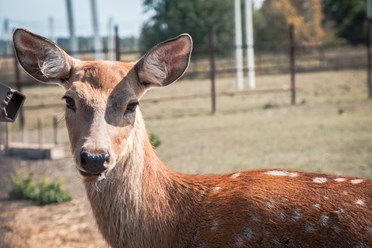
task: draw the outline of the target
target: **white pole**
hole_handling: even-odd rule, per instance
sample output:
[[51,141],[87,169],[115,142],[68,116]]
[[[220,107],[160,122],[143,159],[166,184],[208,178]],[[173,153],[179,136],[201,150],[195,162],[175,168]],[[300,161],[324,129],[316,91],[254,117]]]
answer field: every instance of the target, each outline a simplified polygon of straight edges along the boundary
[[239,0],[235,0],[234,2],[235,22],[235,34],[236,64],[236,76],[237,74],[236,83],[238,91],[243,89],[243,61],[242,40],[242,36],[241,15],[241,1]]
[[114,30],[113,19],[114,18],[110,17],[108,23],[108,58],[110,61],[114,61],[115,59],[115,45]]
[[67,13],[68,17],[68,22],[70,37],[70,46],[71,54],[72,56],[76,56],[78,51],[78,42],[75,33],[75,29],[73,13],[71,0],[66,0]]
[[247,54],[247,58],[248,78],[248,85],[250,89],[254,89],[256,86],[255,77],[255,73],[254,52],[254,47],[253,30],[253,26],[252,5],[252,0],[245,0],[246,20],[246,36]]
[[[5,48],[5,56],[10,55],[12,54],[11,41],[11,33],[9,27],[9,21],[8,19],[4,19],[4,32]],[[10,59],[9,61],[11,63],[12,63]]]
[[55,36],[54,27],[54,21],[53,17],[49,17],[49,39],[56,43],[57,43]]
[[96,60],[100,60],[103,58],[102,53],[102,41],[99,34],[98,13],[97,15],[97,11],[96,2],[95,0],[91,0],[92,21],[93,25],[94,39],[94,44],[95,58]]

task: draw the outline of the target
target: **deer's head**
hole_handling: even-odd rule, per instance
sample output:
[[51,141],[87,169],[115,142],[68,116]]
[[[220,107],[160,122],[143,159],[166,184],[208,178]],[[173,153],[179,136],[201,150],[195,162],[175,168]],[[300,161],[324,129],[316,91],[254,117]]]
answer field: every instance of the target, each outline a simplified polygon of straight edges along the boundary
[[188,66],[192,47],[192,41],[190,35],[184,34],[159,44],[147,52],[141,59],[134,63],[129,63],[105,61],[81,61],[71,57],[54,43],[44,38],[23,29],[17,29],[14,33],[13,40],[16,54],[21,65],[33,78],[46,83],[56,83],[62,86],[66,91],[63,97],[66,103],[65,117],[71,145],[71,149],[76,163],[77,168],[85,181],[96,181],[115,167],[117,161],[121,159],[131,140],[131,135],[137,124],[142,118],[138,108],[139,101],[148,89],[155,87],[160,87],[168,85],[175,81],[184,73]]

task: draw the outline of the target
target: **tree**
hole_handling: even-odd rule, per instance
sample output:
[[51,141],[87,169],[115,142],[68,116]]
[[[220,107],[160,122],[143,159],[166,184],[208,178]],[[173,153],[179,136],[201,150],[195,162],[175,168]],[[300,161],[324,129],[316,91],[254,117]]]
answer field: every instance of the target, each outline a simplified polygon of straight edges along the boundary
[[278,44],[286,43],[288,40],[288,28],[289,24],[293,24],[295,28],[295,35],[297,43],[304,45],[319,44],[324,39],[324,31],[322,27],[322,15],[321,0],[266,0],[263,5],[260,11],[262,15],[265,19],[263,25],[261,22],[260,30],[257,35],[261,35],[260,40],[266,41],[274,41]]
[[167,0],[142,0],[146,11],[154,10],[154,15],[143,25],[140,38],[141,50],[145,51],[159,42],[186,32],[192,36],[194,41],[194,50],[205,49],[208,43],[208,26],[213,23],[215,27],[216,35],[215,41],[220,46],[232,46],[234,39],[233,10],[233,1],[219,0]]
[[322,0],[324,17],[324,25],[328,25],[332,28],[336,29],[336,34],[338,37],[346,39],[350,44],[356,44],[365,43],[367,39],[366,7],[366,0]]

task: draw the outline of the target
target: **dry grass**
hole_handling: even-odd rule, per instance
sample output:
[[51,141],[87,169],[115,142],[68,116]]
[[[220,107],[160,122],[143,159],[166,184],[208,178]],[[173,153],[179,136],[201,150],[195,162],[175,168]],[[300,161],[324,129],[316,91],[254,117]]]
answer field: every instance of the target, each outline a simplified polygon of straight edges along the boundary
[[[208,114],[210,104],[209,99],[200,99],[154,104],[144,104],[143,109],[147,123],[148,129],[158,134],[164,143],[158,150],[159,156],[170,166],[176,170],[189,173],[214,173],[257,168],[280,167],[341,174],[372,177],[372,145],[369,141],[372,137],[372,102],[366,100],[365,73],[361,71],[345,71],[305,74],[299,74],[297,78],[299,91],[297,98],[302,104],[295,106],[289,105],[289,92],[260,95],[250,95],[231,97],[222,97],[218,99],[218,112],[214,117]],[[191,82],[185,81],[166,89],[151,92],[148,98],[155,98],[167,95],[194,92],[200,88],[205,92],[209,91],[208,82]],[[287,88],[289,77],[285,75],[278,76],[258,77],[257,81],[258,89],[277,88]],[[234,80],[218,80],[218,89],[221,91],[234,89]],[[163,116],[180,116],[171,119]],[[265,105],[273,108],[264,109]]]
[[[372,177],[372,145],[369,141],[372,137],[372,102],[366,100],[365,71],[339,71],[301,74],[297,74],[297,106],[290,106],[289,91],[264,94],[249,93],[232,97],[222,96],[217,99],[217,115],[210,115],[210,98],[205,98],[152,102],[151,99],[189,95],[208,94],[210,87],[209,80],[189,81],[181,81],[163,89],[154,89],[145,97],[141,107],[149,130],[159,135],[163,144],[158,150],[159,156],[170,166],[178,171],[193,173],[215,173],[247,169],[269,167],[285,167],[304,170]],[[42,86],[26,89],[27,100],[25,106],[61,102],[61,108],[38,111],[27,111],[26,116],[29,124],[36,123],[36,118],[41,118],[50,124],[53,115],[59,114],[63,145],[68,145],[63,118],[63,104],[60,98],[64,92],[59,86]],[[264,89],[288,89],[289,81],[288,75],[257,77],[257,91]],[[235,79],[221,79],[217,81],[217,92],[235,92]],[[36,140],[38,135],[35,131],[30,131],[32,140]],[[48,133],[46,137],[51,140],[52,135]]]

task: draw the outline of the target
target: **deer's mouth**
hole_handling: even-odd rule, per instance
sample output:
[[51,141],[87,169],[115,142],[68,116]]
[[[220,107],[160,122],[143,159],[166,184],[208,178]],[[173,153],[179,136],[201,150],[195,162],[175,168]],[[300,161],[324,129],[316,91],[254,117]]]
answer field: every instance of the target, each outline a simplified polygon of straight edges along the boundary
[[105,179],[106,179],[106,174],[105,172],[97,173],[90,173],[83,170],[79,168],[77,168],[78,171],[80,175],[81,175],[84,182],[90,182],[99,181]]

